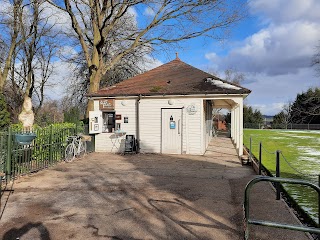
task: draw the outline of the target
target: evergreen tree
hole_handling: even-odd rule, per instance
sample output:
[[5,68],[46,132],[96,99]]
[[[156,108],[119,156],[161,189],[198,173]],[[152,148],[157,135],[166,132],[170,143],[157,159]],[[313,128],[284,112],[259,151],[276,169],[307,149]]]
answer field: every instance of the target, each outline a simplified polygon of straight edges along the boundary
[[262,124],[263,122],[263,117],[260,111],[256,109],[255,110],[250,106],[244,106],[243,109],[243,122],[246,124]]
[[284,111],[279,112],[281,113],[276,114],[273,118],[272,127],[275,128],[287,128],[287,124],[289,124],[285,122],[285,120],[287,116],[284,112]]
[[293,123],[302,124],[320,124],[320,89],[318,88],[311,88],[307,90],[307,91],[297,95],[296,100],[293,102],[291,110],[292,120]]
[[10,124],[10,115],[7,109],[7,105],[4,97],[3,94],[0,94],[0,129],[2,129],[6,127]]
[[[262,123],[263,125],[263,118],[262,114],[259,110],[255,109],[255,110],[250,106],[248,106],[244,105],[243,110],[243,120],[244,126],[258,128]],[[231,113],[227,113],[227,114],[225,117],[225,119],[227,123],[231,123]]]

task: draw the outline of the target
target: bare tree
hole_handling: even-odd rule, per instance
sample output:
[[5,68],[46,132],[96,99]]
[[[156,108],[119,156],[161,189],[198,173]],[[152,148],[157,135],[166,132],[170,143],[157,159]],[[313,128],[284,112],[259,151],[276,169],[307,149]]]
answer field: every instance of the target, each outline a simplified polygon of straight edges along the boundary
[[[147,63],[152,64],[152,60],[145,57],[146,51],[147,50],[138,48],[136,50],[125,56],[117,63],[102,76],[100,83],[100,88],[113,85],[119,82],[127,79],[143,72],[147,69],[145,67]],[[79,107],[81,114],[85,113],[87,105],[87,100],[85,96],[89,90],[90,82],[90,78],[88,70],[86,66],[84,58],[78,66],[72,79],[69,86],[67,94],[71,97],[72,101],[69,105],[71,107]]]
[[48,124],[63,122],[63,112],[61,108],[60,107],[59,101],[55,100],[48,100],[43,103],[43,107],[41,108],[36,116],[35,121],[38,125],[42,126],[46,126]]
[[[224,69],[224,74],[219,74],[219,72],[214,70],[214,69],[209,68],[208,71],[211,74],[217,77],[222,78],[222,79],[235,84],[239,85],[244,81],[246,76],[245,75],[244,73],[240,72],[234,68],[229,68],[225,70]],[[221,76],[222,75],[224,76]]]
[[245,79],[245,74],[238,71],[234,68],[230,68],[224,71],[225,75],[225,76],[224,80],[240,85]]
[[0,92],[3,92],[3,89],[8,76],[13,59],[14,52],[16,48],[22,41],[20,38],[20,34],[21,22],[20,22],[23,12],[24,5],[23,4],[23,0],[16,0],[12,1],[9,1],[9,4],[4,6],[3,10],[0,13],[0,20],[1,40],[1,44],[0,49],[1,47],[0,66]]
[[[109,1],[87,0],[64,0],[62,5],[60,0],[53,1],[47,1],[68,14],[72,22],[72,26],[83,52],[89,74],[89,93],[99,90],[100,82],[103,76],[107,71],[115,66],[122,58],[141,46],[152,48],[164,44],[171,44],[205,35],[216,38],[220,38],[223,31],[229,27],[243,16],[242,13],[244,1],[238,0],[222,1],[224,0],[205,1],[181,0],[183,1],[161,0],[146,1],[138,0]],[[119,24],[123,24],[123,19],[128,18],[132,9],[144,9],[148,11],[149,15],[144,17],[144,22],[139,24],[131,23],[132,26],[126,31],[117,31]],[[93,102],[89,102],[88,106],[88,110],[93,109]]]
[[12,114],[16,119],[17,115],[17,110],[21,108],[22,103],[25,97],[33,98],[33,102],[36,103],[35,112],[37,113],[44,101],[45,96],[44,94],[45,88],[49,86],[49,82],[48,82],[53,70],[52,59],[56,56],[57,46],[55,37],[59,35],[58,31],[54,30],[54,24],[48,22],[50,18],[45,11],[44,1],[40,0],[31,0],[24,7],[25,11],[19,16],[20,31],[19,29],[20,44],[15,47],[12,53],[12,58],[10,75],[11,81],[7,84],[5,94],[7,97],[9,105],[12,111]]
[[278,128],[279,127],[287,129],[289,124],[292,123],[292,104],[291,102],[287,102],[289,103],[283,105],[282,108],[281,112],[275,115],[273,119],[273,123],[274,127]]

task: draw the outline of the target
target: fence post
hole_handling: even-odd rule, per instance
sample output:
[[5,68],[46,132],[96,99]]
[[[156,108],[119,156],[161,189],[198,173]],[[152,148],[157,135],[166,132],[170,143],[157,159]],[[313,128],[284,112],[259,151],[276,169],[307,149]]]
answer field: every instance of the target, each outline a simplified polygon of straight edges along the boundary
[[[280,152],[282,151],[277,150],[276,153],[276,177],[280,177]],[[276,185],[276,200],[280,200],[280,183],[275,183]]]
[[11,159],[12,153],[12,130],[10,126],[8,129],[7,146],[7,151],[6,168],[6,182],[10,181],[11,175],[11,169],[12,157]]
[[262,169],[262,142],[260,142],[259,147],[259,175],[261,175]]
[[50,129],[49,142],[49,165],[52,165],[53,152],[52,148],[53,146],[52,142],[52,138],[53,130],[52,125],[50,125]]
[[250,135],[250,143],[249,156],[249,160],[251,163],[252,159],[252,138]]

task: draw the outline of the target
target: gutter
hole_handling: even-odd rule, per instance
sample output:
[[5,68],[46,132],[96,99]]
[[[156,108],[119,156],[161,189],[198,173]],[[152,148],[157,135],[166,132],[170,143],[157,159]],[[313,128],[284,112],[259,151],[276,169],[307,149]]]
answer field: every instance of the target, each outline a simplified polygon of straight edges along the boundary
[[138,154],[140,151],[140,109],[139,104],[140,106],[141,95],[139,95],[138,98],[136,108],[136,134],[137,146],[136,146]]

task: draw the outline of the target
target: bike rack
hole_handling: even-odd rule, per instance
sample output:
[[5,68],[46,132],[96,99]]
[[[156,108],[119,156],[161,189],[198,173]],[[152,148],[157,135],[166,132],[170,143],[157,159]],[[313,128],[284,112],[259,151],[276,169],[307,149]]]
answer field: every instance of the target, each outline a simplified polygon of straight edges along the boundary
[[312,188],[316,191],[317,191],[319,196],[320,196],[320,187],[312,183],[306,181],[294,179],[290,179],[275,177],[271,177],[261,176],[253,179],[247,184],[245,189],[244,206],[245,217],[244,222],[245,226],[245,240],[249,240],[249,226],[250,224],[255,225],[271,227],[284,229],[288,229],[293,230],[306,232],[320,234],[320,228],[298,226],[294,225],[284,224],[273,222],[260,220],[256,220],[250,219],[249,214],[249,195],[250,191],[254,184],[264,181],[281,183],[298,184],[308,186]]

